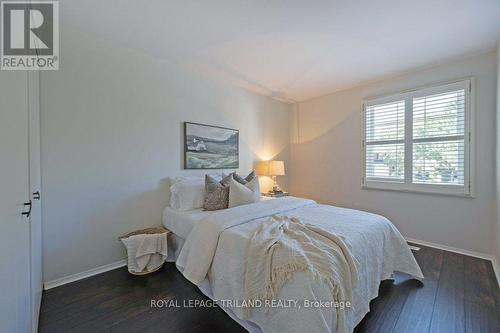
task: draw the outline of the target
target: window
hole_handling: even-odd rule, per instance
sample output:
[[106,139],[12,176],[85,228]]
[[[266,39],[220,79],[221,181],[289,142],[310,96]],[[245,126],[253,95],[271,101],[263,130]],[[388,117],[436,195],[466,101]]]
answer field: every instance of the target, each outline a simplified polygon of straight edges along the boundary
[[466,80],[449,84],[415,90],[399,94],[366,101],[364,105],[364,164],[363,187],[374,188],[472,196],[470,164],[471,156],[471,112],[470,103],[471,81]]

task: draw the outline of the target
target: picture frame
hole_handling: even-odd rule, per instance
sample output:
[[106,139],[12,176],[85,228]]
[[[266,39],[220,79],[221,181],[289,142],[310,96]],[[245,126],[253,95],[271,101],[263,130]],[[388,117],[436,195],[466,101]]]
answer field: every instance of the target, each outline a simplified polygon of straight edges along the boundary
[[230,128],[191,122],[184,122],[184,169],[235,169],[239,168],[239,130]]

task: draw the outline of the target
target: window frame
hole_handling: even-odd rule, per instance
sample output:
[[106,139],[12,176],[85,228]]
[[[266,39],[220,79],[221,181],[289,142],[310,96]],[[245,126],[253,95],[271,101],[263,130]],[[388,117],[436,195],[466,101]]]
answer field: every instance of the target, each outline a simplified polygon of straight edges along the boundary
[[[363,189],[371,189],[445,195],[468,197],[472,198],[475,194],[474,189],[474,111],[475,81],[473,77],[443,83],[428,85],[401,92],[383,96],[364,99],[362,109],[362,175],[361,180]],[[413,99],[425,96],[448,92],[460,89],[464,89],[464,163],[464,185],[446,184],[423,184],[413,183]],[[404,146],[405,150],[404,157],[404,177],[403,182],[396,182],[388,180],[368,180],[366,176],[366,154],[367,146],[366,142],[367,110],[368,106],[399,101],[405,100],[405,125]]]

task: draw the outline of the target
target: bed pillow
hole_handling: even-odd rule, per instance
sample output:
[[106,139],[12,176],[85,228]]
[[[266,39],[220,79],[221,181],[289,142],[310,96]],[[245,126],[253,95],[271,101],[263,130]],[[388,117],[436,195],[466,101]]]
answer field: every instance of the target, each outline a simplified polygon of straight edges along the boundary
[[[187,175],[185,176],[168,177],[169,185],[169,194],[168,198],[170,207],[180,210],[200,209],[203,205],[205,194],[205,175]],[[195,202],[192,206],[189,203],[189,199],[187,199],[192,192],[194,184],[189,184],[185,182],[197,183],[197,194]],[[227,174],[221,173],[208,174],[219,181],[228,176]],[[183,201],[181,206],[181,192],[185,194],[182,197]],[[184,193],[186,190],[189,193]]]
[[168,179],[170,183],[169,189],[170,193],[169,194],[169,203],[172,208],[179,209],[179,197],[177,193],[177,191],[175,191],[175,185],[180,182],[187,180],[181,177],[172,177]]
[[204,210],[210,211],[224,209],[228,208],[229,188],[229,184],[232,179],[232,175],[225,176],[220,182],[209,175],[205,175],[205,196],[203,206]]
[[245,184],[240,183],[234,179],[231,179],[229,183],[229,195],[228,206],[229,208],[252,203],[259,201],[261,197],[259,184],[258,177],[255,176],[254,178]]
[[200,179],[191,179],[187,180],[176,181],[170,188],[171,193],[170,200],[170,206],[181,211],[184,211],[196,209],[203,207],[204,200],[205,196],[205,187],[203,181]]
[[252,171],[244,178],[239,175],[235,172],[232,173],[234,180],[235,180],[241,184],[243,184],[243,185],[249,182],[253,179],[254,179],[256,175],[255,176],[255,171]]
[[169,189],[170,193],[169,194],[169,203],[171,208],[180,209],[180,199],[179,194],[182,187],[179,183],[188,182],[198,182],[203,184],[203,177],[197,176],[178,176],[174,177],[169,177],[169,185],[170,183]]

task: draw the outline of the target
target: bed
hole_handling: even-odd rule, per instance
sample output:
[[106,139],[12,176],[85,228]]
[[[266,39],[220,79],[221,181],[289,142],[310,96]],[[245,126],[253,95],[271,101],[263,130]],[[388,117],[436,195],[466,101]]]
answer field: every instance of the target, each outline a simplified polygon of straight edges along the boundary
[[[360,211],[319,204],[314,201],[292,197],[278,198],[208,213],[200,209],[190,211],[180,212],[168,207],[164,210],[163,219],[164,225],[173,232],[169,260],[176,262],[177,267],[187,279],[197,285],[204,294],[217,301],[228,314],[250,332],[338,332],[336,311],[345,311],[350,332],[359,323],[369,310],[369,302],[377,297],[379,285],[382,280],[391,278],[395,271],[405,273],[422,281],[423,275],[408,246],[398,230],[385,218],[379,215]],[[352,307],[346,309],[327,306],[332,300],[327,288],[319,281],[310,278],[307,272],[296,272],[293,277],[280,291],[277,298],[276,308],[263,308],[253,309],[249,314],[241,302],[244,298],[244,286],[246,255],[249,242],[257,226],[273,215],[293,217],[315,225],[341,237],[349,247],[358,264],[358,284],[353,290]]]

